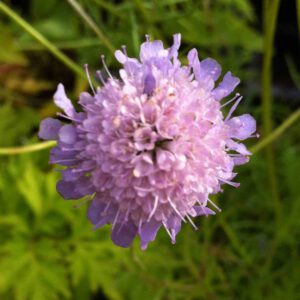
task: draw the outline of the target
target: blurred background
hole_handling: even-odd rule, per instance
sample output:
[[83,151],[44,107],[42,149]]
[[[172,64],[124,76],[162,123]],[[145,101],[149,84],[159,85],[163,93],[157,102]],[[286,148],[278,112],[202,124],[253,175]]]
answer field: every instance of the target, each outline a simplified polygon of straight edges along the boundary
[[[300,133],[299,114],[300,100],[300,62],[299,58],[300,0],[283,1],[275,0],[256,1],[244,0],[158,0],[154,1],[56,0],[0,1],[0,155],[0,247],[0,300],[97,299],[109,300],[130,299],[136,300],[217,299],[300,299]],[[80,92],[89,88],[81,65],[88,62],[91,74],[100,67],[100,55],[104,54],[111,71],[115,74],[120,66],[113,57],[113,50],[126,43],[129,56],[137,56],[145,34],[171,45],[173,33],[182,33],[181,59],[185,64],[187,51],[196,46],[201,58],[212,57],[220,62],[224,72],[230,70],[243,81],[237,90],[245,97],[238,109],[238,114],[248,112],[256,117],[261,138],[248,141],[248,146],[254,153],[249,164],[236,168],[241,188],[225,187],[224,193],[215,198],[223,212],[213,217],[198,219],[199,232],[185,224],[177,239],[177,245],[171,245],[168,235],[162,230],[146,252],[140,251],[137,239],[131,249],[117,248],[110,240],[108,226],[94,232],[86,216],[86,205],[76,208],[73,202],[63,201],[56,192],[55,184],[59,176],[48,164],[49,149],[26,153],[27,146],[38,143],[37,133],[40,120],[48,116],[54,116],[57,110],[52,101],[52,96],[59,81],[64,84],[70,97],[76,100]],[[25,147],[17,149],[6,147]]]

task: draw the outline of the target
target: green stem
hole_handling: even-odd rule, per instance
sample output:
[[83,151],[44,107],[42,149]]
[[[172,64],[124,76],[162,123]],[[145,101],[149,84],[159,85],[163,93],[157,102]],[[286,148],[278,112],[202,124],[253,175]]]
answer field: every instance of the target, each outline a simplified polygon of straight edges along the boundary
[[31,145],[24,146],[20,147],[16,147],[0,148],[0,156],[3,155],[10,155],[21,154],[39,151],[49,148],[50,148],[56,145],[56,142],[54,141],[47,141],[49,142],[44,142],[38,143]]
[[278,127],[269,135],[267,136],[251,148],[250,147],[250,151],[254,154],[258,153],[261,150],[265,147],[267,146],[280,137],[285,131],[289,127],[300,118],[300,108],[293,113]]
[[115,52],[115,48],[114,47],[107,37],[104,34],[101,30],[93,20],[83,9],[80,5],[79,3],[74,0],[67,0],[67,1],[78,14],[94,32],[99,38],[103,43],[109,50],[112,54]]
[[[272,67],[273,47],[276,23],[279,9],[280,0],[265,0],[264,5],[264,35],[265,33],[264,42],[264,56],[262,74],[262,99],[263,121],[263,133],[267,135],[271,134],[272,130],[272,97],[271,93],[272,71]],[[274,159],[274,153],[270,144],[266,150],[266,160],[267,164],[269,185],[271,190],[271,194],[275,205],[275,210],[278,226],[281,218],[281,207],[277,180],[275,164]]]
[[297,10],[298,27],[298,32],[300,38],[300,0],[296,0]]
[[1,11],[14,21],[33,37],[35,39],[47,49],[57,58],[61,61],[75,73],[84,78],[86,78],[86,77],[85,73],[81,67],[74,62],[57,48],[57,47],[48,40],[39,32],[21,17],[5,4],[2,2],[0,2],[0,11]]

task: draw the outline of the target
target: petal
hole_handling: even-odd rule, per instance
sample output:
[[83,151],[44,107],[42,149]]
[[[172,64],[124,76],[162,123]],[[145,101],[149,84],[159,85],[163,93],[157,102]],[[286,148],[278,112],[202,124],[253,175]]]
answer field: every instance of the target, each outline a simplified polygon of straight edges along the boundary
[[241,156],[239,157],[233,157],[233,161],[235,165],[242,165],[248,162],[249,162],[249,157],[245,156]]
[[251,152],[248,151],[244,144],[238,143],[233,141],[233,140],[230,139],[226,141],[226,143],[229,149],[233,150],[243,155],[251,155]]
[[54,101],[57,106],[63,110],[66,114],[66,115],[71,116],[71,117],[75,115],[75,111],[70,99],[66,96],[65,90],[63,85],[60,83],[58,86],[56,91],[54,95]]
[[120,50],[116,50],[114,54],[116,59],[122,64],[124,64],[126,62],[127,58],[125,54]]
[[196,212],[197,216],[208,215],[215,215],[215,212],[207,207],[199,206],[195,206],[193,207]]
[[140,54],[140,58],[141,62],[145,63],[145,62],[154,58],[163,58],[168,56],[168,51],[164,49],[163,44],[162,42],[157,40],[157,41],[150,42],[146,42],[141,45]]
[[221,73],[221,67],[216,60],[209,58],[208,58],[201,61],[200,66],[201,67],[200,72],[200,76],[201,78],[205,78],[208,76],[209,76],[215,81],[218,79]]
[[171,216],[167,221],[166,226],[168,230],[169,228],[171,235],[172,239],[172,243],[175,244],[176,242],[176,236],[180,230],[181,228],[181,219],[176,216]]
[[46,118],[41,122],[38,135],[41,139],[48,140],[56,140],[58,135],[58,132],[62,126],[62,124],[59,120],[51,118]]
[[151,95],[156,86],[156,81],[154,77],[151,72],[150,70],[145,77],[144,80],[144,93],[148,95]]
[[58,181],[56,187],[57,191],[65,200],[74,199],[78,199],[82,197],[83,195],[79,192],[76,189],[76,184],[75,186],[74,182],[67,182],[63,180],[59,180],[61,181]]
[[180,47],[181,41],[181,34],[178,33],[173,35],[173,44],[171,48],[169,48],[169,58],[173,58],[174,67],[175,66],[180,66],[180,61],[176,58],[178,58],[178,51]]
[[220,100],[230,94],[240,82],[240,79],[236,77],[233,76],[231,72],[227,72],[224,77],[222,81],[217,88],[213,90],[212,94],[213,96],[216,100]]
[[193,71],[197,80],[198,80],[200,72],[200,62],[198,57],[198,53],[196,49],[194,48],[189,51],[187,56],[189,64],[189,66],[193,68]]
[[156,221],[153,217],[150,221],[145,223],[141,228],[141,230],[139,234],[140,236],[141,242],[141,246],[142,250],[145,250],[147,247],[149,242],[153,241],[155,238],[158,231],[162,224],[163,223]]
[[250,115],[249,114],[245,114],[237,117],[234,117],[227,121],[226,124],[229,125],[230,129],[230,137],[232,138],[236,138],[242,140],[244,140],[250,137],[256,130],[256,122],[254,118]]
[[[96,224],[102,221],[104,218],[102,215],[103,211],[104,211],[107,204],[103,202],[97,201],[96,197],[95,199],[92,200],[89,206],[87,211],[87,215],[91,223],[95,225]],[[105,224],[104,222],[103,226]]]
[[75,143],[77,139],[77,135],[75,127],[71,125],[66,125],[61,127],[58,134],[59,138],[60,141],[66,144],[73,144]]
[[116,223],[112,230],[111,234],[111,238],[113,242],[117,245],[121,247],[127,248],[131,245],[134,238],[137,232],[137,229],[132,222],[126,222],[122,223]]

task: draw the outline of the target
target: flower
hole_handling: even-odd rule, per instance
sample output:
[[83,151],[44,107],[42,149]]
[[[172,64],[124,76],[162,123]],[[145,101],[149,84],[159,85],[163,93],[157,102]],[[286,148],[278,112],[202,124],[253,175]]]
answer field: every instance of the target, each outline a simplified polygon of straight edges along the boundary
[[[112,223],[111,238],[115,244],[128,248],[137,234],[140,238],[142,249],[146,249],[149,242],[154,240],[159,229],[164,226],[174,244],[182,222],[188,221],[196,228],[192,218],[199,216],[216,214],[208,205],[218,209],[209,198],[211,194],[220,193],[222,184],[226,183],[238,188],[238,184],[232,181],[236,174],[233,170],[234,166],[246,163],[250,154],[244,145],[236,140],[244,140],[252,136],[256,130],[256,122],[248,113],[234,118],[232,114],[242,98],[238,94],[232,99],[221,105],[221,100],[231,94],[240,81],[228,71],[218,85],[214,86],[221,73],[221,67],[215,60],[208,58],[200,62],[196,48],[188,52],[188,66],[182,66],[178,58],[181,35],[175,33],[173,46],[165,50],[161,41],[150,41],[148,35],[140,50],[140,60],[128,57],[125,47],[115,52],[115,57],[124,66],[120,71],[120,79],[113,78],[109,72],[103,58],[103,65],[109,77],[105,82],[100,71],[98,74],[103,86],[95,91],[91,85],[94,95],[84,92],[80,96],[79,103],[83,112],[77,112],[66,95],[63,85],[59,84],[54,97],[55,104],[65,112],[59,115],[70,123],[64,124],[57,119],[47,118],[40,125],[39,138],[57,141],[57,146],[51,150],[50,163],[66,166],[61,172],[63,177],[57,184],[57,190],[64,199],[77,199],[89,195],[93,198],[88,207],[88,218],[97,229],[107,223]],[[222,113],[221,108],[233,102],[234,103],[226,117]]]

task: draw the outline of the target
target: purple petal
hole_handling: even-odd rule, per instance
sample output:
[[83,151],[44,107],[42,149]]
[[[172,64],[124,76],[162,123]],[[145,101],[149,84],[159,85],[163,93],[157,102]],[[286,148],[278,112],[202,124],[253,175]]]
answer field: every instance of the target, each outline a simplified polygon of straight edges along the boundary
[[172,243],[175,244],[176,242],[176,236],[180,230],[181,228],[181,219],[179,217],[175,216],[171,216],[167,221],[166,226],[168,230],[169,228],[172,238]]
[[164,49],[163,44],[162,42],[157,40],[157,41],[150,42],[146,42],[141,45],[140,56],[140,58],[141,62],[145,63],[145,62],[150,60],[153,58],[163,58],[168,56],[168,51]]
[[196,49],[192,49],[188,52],[187,59],[188,57],[189,66],[193,68],[193,71],[197,80],[199,78],[200,70],[200,62],[198,57],[198,53]]
[[63,180],[59,180],[61,181],[58,181],[56,187],[57,191],[65,200],[74,199],[78,199],[82,197],[83,196],[80,192],[76,190],[76,184],[73,182],[67,182]]
[[38,135],[41,139],[48,140],[56,140],[57,138],[58,132],[62,125],[60,121],[56,119],[50,118],[46,118],[41,122]]
[[116,223],[112,230],[111,234],[111,238],[113,242],[117,245],[121,247],[127,248],[131,245],[134,238],[137,232],[137,229],[135,225],[131,222],[125,222],[123,223]]
[[254,118],[250,115],[249,114],[245,114],[240,116],[232,118],[226,122],[228,126],[229,124],[230,130],[230,137],[232,138],[236,138],[242,140],[244,140],[250,137],[256,130],[256,122]]
[[[107,205],[107,204],[103,202],[97,201],[97,199],[93,199],[90,204],[87,211],[87,215],[91,223],[95,225],[96,224],[103,220],[105,217],[101,215],[105,209],[105,208]],[[103,224],[104,225],[106,222]]]
[[215,215],[215,212],[207,207],[199,206],[195,206],[193,207],[196,212],[197,216],[208,215]]
[[181,34],[174,34],[173,37],[173,44],[171,48],[169,50],[169,58],[173,58],[174,67],[175,66],[180,66],[180,61],[178,59],[178,51],[180,47],[181,41]]
[[209,76],[215,81],[218,79],[221,73],[221,67],[214,59],[208,58],[201,61],[200,66],[201,67],[200,72],[200,76],[201,78],[205,78],[208,76]]
[[71,125],[65,125],[61,127],[58,134],[59,138],[60,141],[66,144],[72,144],[76,142],[77,136],[75,127]]
[[148,95],[151,95],[156,86],[156,82],[154,77],[150,71],[149,71],[147,75],[145,76],[144,81],[144,93]]
[[145,223],[141,228],[140,236],[141,242],[141,246],[142,250],[145,250],[147,247],[149,242],[153,241],[155,238],[158,231],[162,224],[163,223],[159,222],[152,218],[149,222]]
[[240,79],[236,77],[233,76],[231,72],[227,72],[224,77],[222,81],[217,88],[213,90],[212,94],[213,96],[216,100],[220,100],[230,94],[240,82]]
[[249,162],[249,157],[245,156],[241,156],[239,157],[233,157],[233,161],[235,165],[242,165],[248,162]]
[[230,139],[226,141],[226,143],[229,149],[233,150],[243,155],[251,155],[251,152],[248,151],[244,144],[238,143],[233,141],[233,140]]
[[56,91],[54,95],[54,100],[55,104],[65,112],[68,116],[72,117],[75,115],[75,111],[73,106],[70,100],[66,95],[64,87],[61,83],[58,86]]
[[114,54],[116,59],[122,64],[124,64],[126,62],[127,58],[125,54],[120,50],[116,50]]

